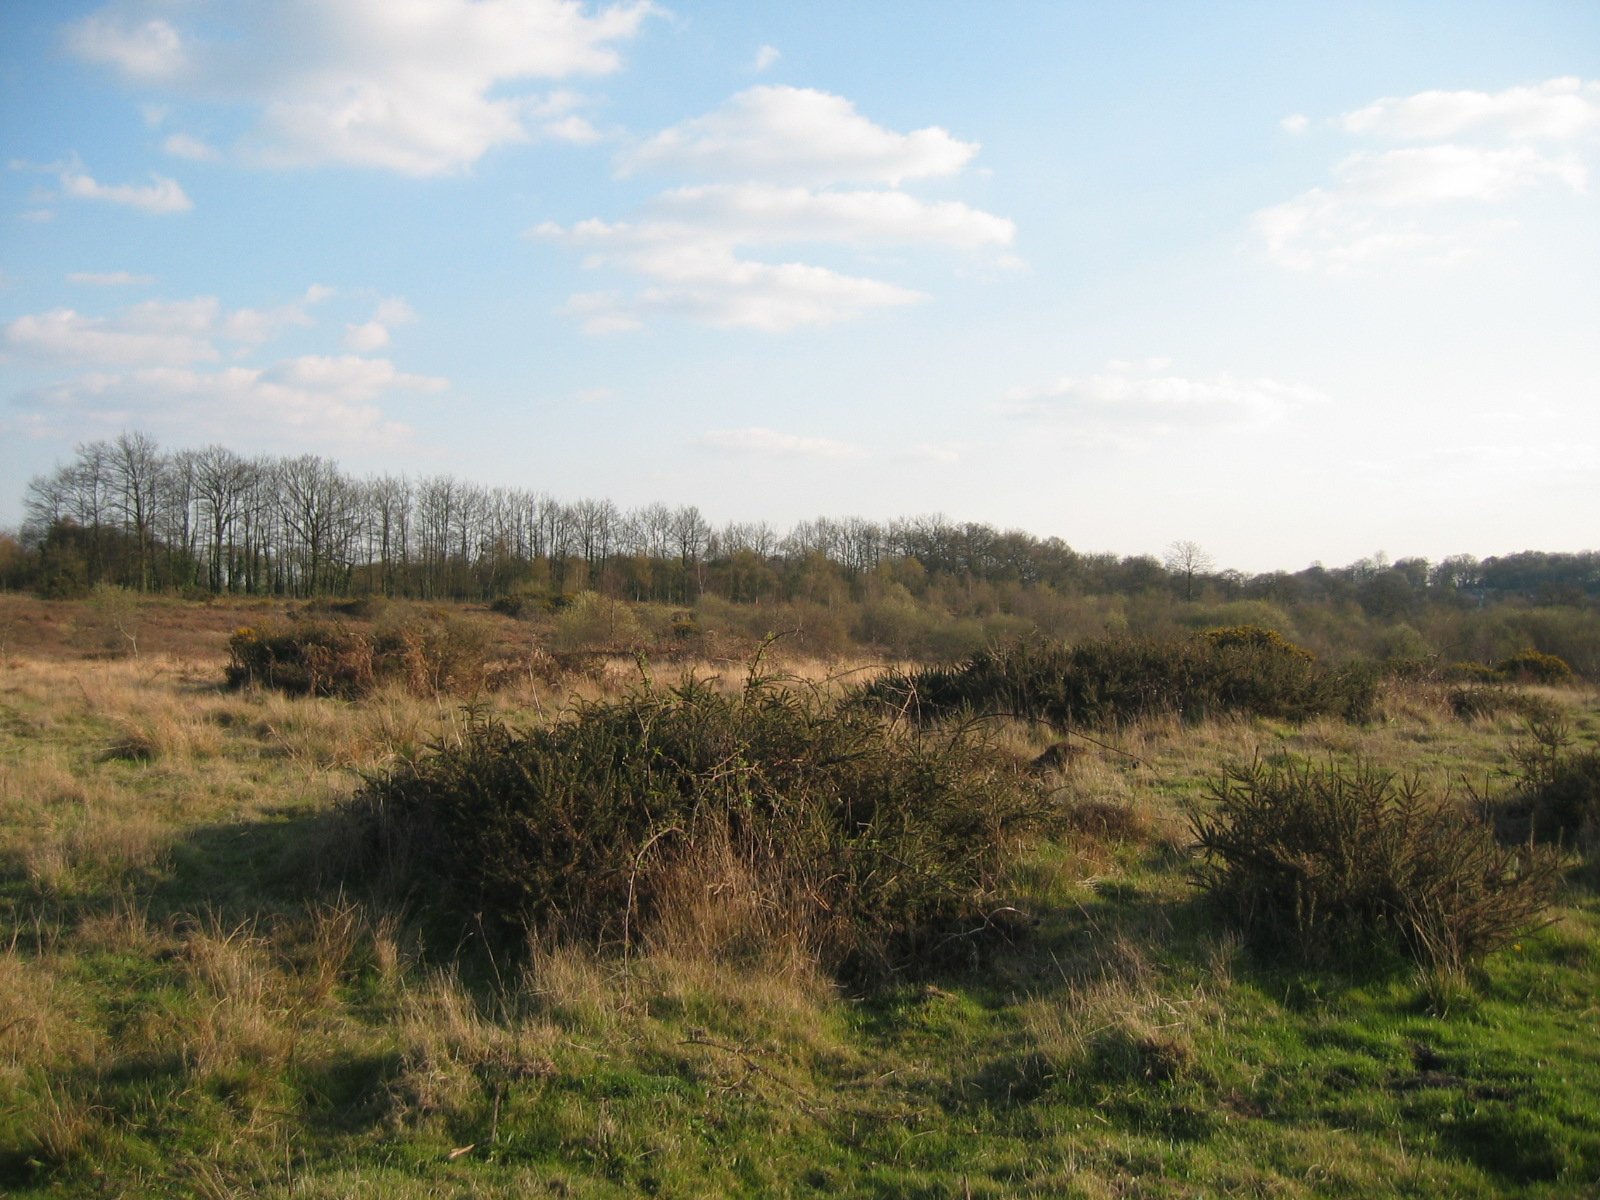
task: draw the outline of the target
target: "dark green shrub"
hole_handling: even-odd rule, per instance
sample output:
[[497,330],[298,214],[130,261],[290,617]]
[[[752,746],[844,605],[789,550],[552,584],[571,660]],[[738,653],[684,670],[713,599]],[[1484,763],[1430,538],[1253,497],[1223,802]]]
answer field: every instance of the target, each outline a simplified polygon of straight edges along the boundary
[[469,694],[498,683],[486,629],[473,622],[447,616],[414,618],[373,631],[338,622],[300,620],[237,629],[229,640],[228,681],[235,686],[258,684],[294,694],[351,697],[363,695],[383,683],[397,683],[419,694],[453,693]]
[[1501,680],[1500,674],[1492,667],[1484,663],[1471,661],[1458,661],[1450,665],[1446,671],[1446,677],[1450,682],[1465,683],[1495,683]]
[[1497,674],[1506,679],[1521,682],[1559,685],[1572,682],[1574,675],[1571,667],[1559,657],[1530,649],[1503,659],[1495,667]]
[[1308,652],[1268,630],[1237,626],[1179,639],[1110,638],[1085,641],[1071,647],[1042,639],[1017,640],[980,651],[961,663],[881,676],[864,689],[864,695],[921,719],[934,719],[962,712],[1002,713],[1044,720],[1063,727],[1105,727],[1155,713],[1172,712],[1193,719],[1234,711],[1297,720],[1330,712],[1356,721],[1369,715],[1375,694],[1375,673],[1357,668],[1330,670],[1319,666]]
[[1535,831],[1541,835],[1554,834],[1577,845],[1592,862],[1600,845],[1600,790],[1600,750],[1589,751],[1563,756],[1551,769],[1548,776],[1534,792]]
[[430,899],[519,941],[531,933],[626,947],[682,899],[686,875],[700,889],[715,885],[729,855],[760,894],[761,906],[790,914],[791,934],[828,966],[862,975],[936,957],[991,926],[1006,907],[996,888],[1018,837],[1040,826],[1052,809],[1043,792],[973,732],[933,735],[900,728],[860,708],[838,708],[811,694],[757,681],[731,697],[692,680],[665,692],[645,685],[624,700],[583,704],[549,725],[523,732],[476,720],[459,743],[371,782],[357,802],[377,846],[416,848],[408,862]]
[[1558,857],[1531,844],[1508,848],[1496,841],[1491,824],[1447,799],[1425,795],[1416,783],[1362,764],[1350,770],[1304,766],[1268,768],[1255,764],[1214,784],[1207,807],[1192,809],[1190,822],[1200,855],[1194,877],[1216,907],[1264,950],[1313,961],[1352,956],[1385,945],[1429,967],[1459,970],[1538,923],[1558,883]]
[[525,590],[498,596],[489,602],[489,608],[496,613],[514,618],[521,619],[559,612],[570,604],[573,598],[570,594],[546,591],[529,591]]
[[235,686],[257,684],[295,694],[352,696],[364,693],[376,685],[377,675],[371,636],[346,625],[300,619],[293,622],[240,627],[229,638],[228,682]]
[[1532,719],[1539,719],[1555,711],[1549,700],[1499,682],[1480,686],[1455,687],[1449,692],[1447,698],[1454,715],[1463,720],[1506,714],[1513,714]]
[[1518,768],[1518,781],[1508,794],[1488,803],[1506,837],[1515,839],[1536,838],[1555,841],[1578,850],[1591,870],[1600,864],[1600,749],[1573,750],[1574,739],[1564,713],[1556,708],[1532,711],[1526,717],[1524,735],[1511,749],[1511,756]]

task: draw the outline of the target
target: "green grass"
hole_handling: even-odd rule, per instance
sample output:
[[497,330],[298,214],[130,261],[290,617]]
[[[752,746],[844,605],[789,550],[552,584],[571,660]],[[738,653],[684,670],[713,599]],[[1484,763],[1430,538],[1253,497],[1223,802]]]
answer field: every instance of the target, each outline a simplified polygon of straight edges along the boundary
[[[1392,692],[1374,724],[1154,721],[1117,731],[1051,782],[1077,816],[1013,871],[1030,930],[979,964],[851,993],[791,956],[720,962],[662,941],[625,960],[548,944],[516,957],[430,939],[425,927],[341,880],[336,805],[403,743],[450,738],[454,713],[392,698],[381,722],[375,704],[224,693],[183,665],[16,662],[0,670],[0,1193],[21,1197],[672,1196],[1585,1196],[1600,1187],[1600,897],[1579,879],[1566,886],[1548,924],[1459,978],[1431,976],[1395,959],[1311,970],[1275,962],[1217,925],[1191,888],[1181,811],[1227,763],[1282,754],[1419,769],[1429,780],[1494,778],[1509,768],[1510,718],[1455,719],[1442,697]],[[157,748],[147,761],[102,753],[133,721]],[[1596,697],[1561,695],[1581,736],[1593,739]],[[1043,736],[1019,727],[1006,735],[1018,753],[1037,753]]]

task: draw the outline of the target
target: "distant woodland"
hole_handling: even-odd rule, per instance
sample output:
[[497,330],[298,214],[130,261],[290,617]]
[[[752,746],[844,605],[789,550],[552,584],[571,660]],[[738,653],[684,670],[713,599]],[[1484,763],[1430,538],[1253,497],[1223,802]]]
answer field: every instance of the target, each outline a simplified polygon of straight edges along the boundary
[[1530,647],[1561,655],[1586,674],[1600,673],[1600,553],[1519,552],[1495,557],[1365,559],[1349,565],[1250,575],[1218,568],[1200,545],[1175,541],[1163,558],[1079,553],[1060,539],[929,515],[881,521],[819,517],[780,531],[765,523],[710,524],[696,507],[653,504],[625,511],[606,499],[565,501],[531,489],[483,486],[447,475],[352,478],[326,457],[248,457],[221,446],[168,451],[140,432],[78,446],[73,460],[26,484],[23,525],[17,535],[0,534],[0,585],[66,599],[105,586],[197,596],[354,597],[491,602],[513,596],[555,609],[579,594],[709,612],[723,606],[787,606],[797,623],[906,654],[958,653],[988,638],[1035,629],[1058,636],[1242,619],[1281,629],[1313,647],[1392,658],[1437,656],[1484,660]]

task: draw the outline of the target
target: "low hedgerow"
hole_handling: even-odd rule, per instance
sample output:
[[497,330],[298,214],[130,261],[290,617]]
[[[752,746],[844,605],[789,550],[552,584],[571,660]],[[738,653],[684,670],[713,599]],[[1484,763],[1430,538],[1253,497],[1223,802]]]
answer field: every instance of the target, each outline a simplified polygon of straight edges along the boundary
[[1491,823],[1448,798],[1426,795],[1416,782],[1362,764],[1350,769],[1301,765],[1267,768],[1258,763],[1229,775],[1212,787],[1208,804],[1192,809],[1190,822],[1200,855],[1195,880],[1226,919],[1240,927],[1264,951],[1312,961],[1336,961],[1387,946],[1430,968],[1455,972],[1539,923],[1560,877],[1557,854],[1531,844],[1504,846],[1496,840]]
[[448,616],[424,616],[370,629],[339,622],[304,619],[240,628],[230,637],[227,679],[235,686],[257,684],[295,694],[352,697],[363,695],[385,683],[397,683],[418,694],[471,694],[499,683],[486,630],[476,622]]
[[1246,713],[1298,721],[1327,713],[1359,721],[1369,716],[1376,693],[1376,674],[1357,667],[1331,669],[1320,666],[1311,654],[1269,630],[1246,626],[1212,630],[1182,639],[1106,638],[1067,645],[1040,639],[1017,640],[986,649],[953,666],[936,666],[881,676],[864,689],[864,695],[920,719],[935,719],[964,712],[1000,713],[1047,721],[1062,727],[1105,727],[1156,713],[1176,713],[1191,720],[1224,713]]
[[1042,789],[973,731],[937,735],[905,729],[859,707],[840,707],[810,692],[757,680],[731,696],[693,680],[663,691],[646,681],[624,699],[581,704],[547,725],[520,732],[491,721],[474,720],[459,743],[370,782],[354,806],[382,863],[402,863],[401,875],[460,916],[519,941],[534,936],[626,948],[682,915],[663,908],[736,882],[746,908],[783,916],[779,933],[829,967],[859,977],[935,959],[975,944],[972,935],[1004,923],[999,881],[1020,839],[1045,825],[1054,807]]

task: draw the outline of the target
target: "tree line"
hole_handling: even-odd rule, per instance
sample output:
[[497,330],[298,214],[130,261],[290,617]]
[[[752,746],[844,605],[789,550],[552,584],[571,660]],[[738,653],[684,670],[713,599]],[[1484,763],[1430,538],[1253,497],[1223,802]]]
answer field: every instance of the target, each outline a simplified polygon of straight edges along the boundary
[[0,558],[0,582],[66,596],[106,583],[138,590],[303,597],[378,594],[400,598],[480,600],[522,592],[556,596],[586,589],[626,599],[688,604],[707,592],[735,602],[841,596],[865,579],[889,579],[917,595],[933,581],[967,580],[1041,587],[1081,594],[1170,594],[1180,599],[1265,599],[1275,603],[1350,602],[1375,617],[1394,618],[1433,602],[1476,605],[1512,598],[1547,604],[1593,605],[1600,597],[1600,553],[1518,553],[1496,558],[1366,559],[1344,567],[1249,575],[1215,568],[1193,542],[1174,542],[1165,558],[1078,553],[1060,539],[930,515],[889,520],[818,517],[781,531],[763,522],[712,525],[694,505],[621,508],[608,500],[563,501],[540,491],[486,486],[444,475],[353,477],[322,456],[246,456],[220,445],[168,452],[141,431],[78,445],[72,459],[25,485],[23,528]]

